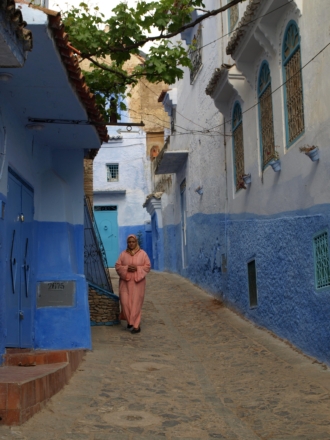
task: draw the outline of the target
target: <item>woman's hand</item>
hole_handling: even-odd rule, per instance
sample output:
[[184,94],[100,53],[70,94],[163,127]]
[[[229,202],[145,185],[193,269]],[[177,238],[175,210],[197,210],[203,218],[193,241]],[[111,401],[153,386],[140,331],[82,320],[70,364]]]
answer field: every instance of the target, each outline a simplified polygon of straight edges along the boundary
[[128,265],[128,272],[136,272],[137,270],[137,266],[135,265]]

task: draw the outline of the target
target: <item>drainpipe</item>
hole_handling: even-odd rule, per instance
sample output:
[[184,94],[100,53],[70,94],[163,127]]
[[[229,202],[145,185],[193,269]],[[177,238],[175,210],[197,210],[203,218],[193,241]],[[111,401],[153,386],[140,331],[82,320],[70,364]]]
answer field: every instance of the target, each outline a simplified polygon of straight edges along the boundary
[[[228,251],[227,227],[228,207],[228,181],[227,158],[227,153],[226,130],[226,120],[224,115],[223,120],[224,127],[223,136],[224,148],[225,176],[226,186],[225,190],[226,194],[225,207],[225,217],[224,221],[225,223],[225,255],[226,273],[222,272],[223,280],[222,288],[224,297],[226,296],[227,287],[227,283]],[[224,47],[225,39],[221,38],[221,64],[224,63]],[[221,14],[221,37],[224,37],[224,17],[223,19],[224,14]],[[220,0],[220,7],[222,7],[224,1]]]
[[226,191],[225,212],[225,220],[224,218],[225,224],[225,256],[226,272],[225,271],[226,276],[222,271],[223,277],[223,295],[226,296],[227,287],[228,259],[228,240],[227,233],[228,211],[228,179],[227,158],[227,152],[226,131],[226,122],[225,115],[223,119],[224,123],[224,151],[225,171]]

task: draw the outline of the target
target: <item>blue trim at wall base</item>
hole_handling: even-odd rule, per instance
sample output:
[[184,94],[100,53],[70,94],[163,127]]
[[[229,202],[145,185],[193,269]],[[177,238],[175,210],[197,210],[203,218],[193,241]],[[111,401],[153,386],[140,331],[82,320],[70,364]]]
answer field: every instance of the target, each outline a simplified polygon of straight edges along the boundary
[[151,262],[153,265],[152,256],[152,243],[150,239],[151,232],[147,231],[145,223],[144,225],[124,226],[119,227],[119,253],[127,248],[127,236],[131,234],[138,235],[141,231],[142,235],[142,240],[143,242],[141,247],[147,254]]
[[44,307],[35,309],[35,349],[91,349],[91,343],[90,320],[88,298],[88,289],[84,273],[84,230],[83,225],[74,225],[67,223],[45,222],[35,222],[37,248],[36,259],[35,290],[37,286],[37,282],[46,281],[72,280],[76,282],[75,304],[71,307]]
[[[243,315],[257,324],[268,329],[292,343],[307,354],[317,358],[321,361],[330,363],[330,288],[323,291],[316,290],[314,276],[313,237],[316,232],[330,229],[330,204],[316,206],[304,211],[288,212],[271,216],[254,216],[248,213],[227,217],[223,214],[211,215],[197,214],[188,218],[187,225],[188,247],[188,267],[183,270],[181,259],[181,240],[180,225],[170,225],[164,229],[165,251],[165,270],[180,274],[210,293],[220,297]],[[249,300],[247,262],[256,259],[258,299],[258,306],[250,309]],[[226,272],[222,264],[227,259]]]
[[90,321],[90,325],[93,326],[110,326],[119,325],[120,323],[120,321],[110,321],[102,323],[98,323],[93,321]]
[[88,285],[93,289],[95,290],[101,295],[107,296],[107,297],[119,302],[119,296],[116,295],[112,292],[110,292],[98,286],[93,283],[88,281]]

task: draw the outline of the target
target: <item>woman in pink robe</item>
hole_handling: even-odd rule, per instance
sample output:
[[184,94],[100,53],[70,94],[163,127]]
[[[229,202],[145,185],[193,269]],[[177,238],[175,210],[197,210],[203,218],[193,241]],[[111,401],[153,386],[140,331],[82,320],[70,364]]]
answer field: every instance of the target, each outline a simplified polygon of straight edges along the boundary
[[134,235],[129,235],[127,239],[127,249],[121,253],[115,265],[115,268],[120,278],[119,283],[119,294],[121,306],[121,310],[120,319],[127,321],[127,328],[132,329],[132,333],[139,333],[141,330],[140,326],[141,316],[141,311],[144,299],[146,282],[145,276],[150,270],[151,265],[147,253],[139,248],[137,237]]

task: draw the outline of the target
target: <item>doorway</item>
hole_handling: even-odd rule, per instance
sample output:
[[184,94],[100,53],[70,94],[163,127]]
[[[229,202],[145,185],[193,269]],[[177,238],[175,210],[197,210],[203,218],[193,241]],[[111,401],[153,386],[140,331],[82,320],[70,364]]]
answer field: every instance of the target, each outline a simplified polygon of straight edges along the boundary
[[21,178],[16,172],[9,168],[8,171],[8,193],[6,211],[6,288],[5,292],[6,298],[6,326],[7,330],[6,341],[6,347],[32,348],[33,344],[33,315],[32,311],[33,301],[32,302],[33,294],[31,287],[32,278],[31,273],[33,261],[33,235],[34,195],[33,188]]
[[108,267],[114,267],[119,255],[118,228],[118,215],[117,206],[113,206],[94,206],[94,216],[105,251],[108,265]]

